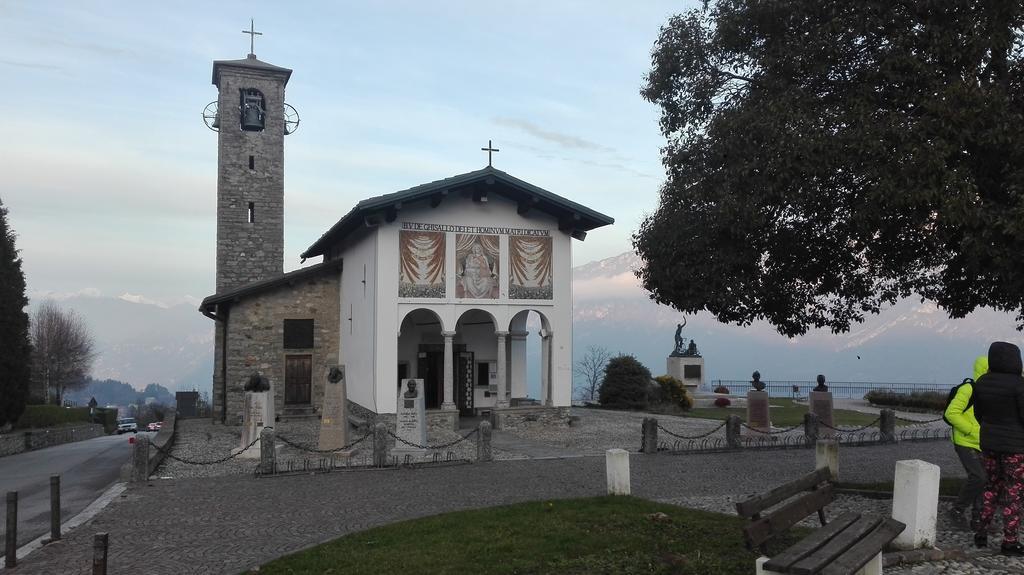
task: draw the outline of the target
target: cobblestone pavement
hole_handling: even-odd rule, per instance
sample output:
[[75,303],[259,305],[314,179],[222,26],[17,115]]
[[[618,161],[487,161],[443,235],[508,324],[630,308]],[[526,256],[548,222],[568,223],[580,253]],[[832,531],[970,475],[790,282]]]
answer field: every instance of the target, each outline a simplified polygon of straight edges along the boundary
[[[91,542],[94,532],[110,532],[110,573],[238,573],[271,559],[352,532],[392,522],[444,512],[527,501],[603,494],[605,489],[604,457],[580,457],[567,459],[519,460],[414,469],[406,468],[260,478],[244,476],[158,480],[129,488],[122,498],[86,524],[68,533],[62,542],[49,545],[30,556],[16,569],[15,574],[88,573],[91,565]],[[631,456],[633,494],[649,499],[731,512],[730,502],[757,493],[812,469],[814,457],[812,449],[688,455]],[[869,447],[843,448],[840,457],[840,474],[845,482],[876,482],[891,479],[896,459],[918,458],[938,464],[948,476],[963,475],[952,448],[943,441]],[[1010,560],[990,554],[946,571],[886,571],[900,573],[986,573],[1021,572]],[[851,499],[840,505],[861,507],[886,503]],[[998,566],[999,570],[978,571],[984,563]]]

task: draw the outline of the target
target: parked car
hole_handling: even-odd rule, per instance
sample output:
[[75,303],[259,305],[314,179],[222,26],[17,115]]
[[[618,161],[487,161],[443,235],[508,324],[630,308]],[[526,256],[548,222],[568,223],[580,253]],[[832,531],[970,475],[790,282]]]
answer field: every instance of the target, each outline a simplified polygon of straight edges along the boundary
[[162,422],[152,422],[148,424],[147,429],[148,431],[155,432],[160,430],[162,426]]
[[117,429],[117,433],[120,434],[129,432],[134,433],[138,433],[137,424],[134,418],[122,418],[117,421],[118,426]]

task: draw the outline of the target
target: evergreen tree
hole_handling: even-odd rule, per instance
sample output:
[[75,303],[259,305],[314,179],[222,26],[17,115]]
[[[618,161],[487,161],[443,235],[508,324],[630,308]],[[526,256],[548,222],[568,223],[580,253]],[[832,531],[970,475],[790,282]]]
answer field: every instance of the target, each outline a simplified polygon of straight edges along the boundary
[[649,370],[634,357],[630,355],[619,355],[608,360],[605,366],[604,375],[599,391],[599,400],[600,404],[607,407],[627,409],[642,409],[647,406],[652,378]]
[[7,211],[0,200],[0,426],[16,421],[23,412],[29,393],[31,350],[29,342],[29,320],[24,308],[28,305],[25,280],[15,242],[16,235],[7,224]]

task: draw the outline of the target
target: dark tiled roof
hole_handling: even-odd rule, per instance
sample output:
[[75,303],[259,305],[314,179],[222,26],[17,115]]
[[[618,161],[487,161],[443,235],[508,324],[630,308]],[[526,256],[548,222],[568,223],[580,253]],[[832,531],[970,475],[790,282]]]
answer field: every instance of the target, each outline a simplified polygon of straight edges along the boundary
[[479,170],[424,184],[401,191],[362,200],[303,253],[299,257],[306,258],[323,255],[331,244],[343,238],[363,224],[363,217],[395,208],[397,204],[408,203],[431,198],[442,192],[467,188],[479,183],[489,184],[487,188],[478,188],[482,191],[494,192],[518,201],[529,202],[531,208],[551,214],[560,220],[571,220],[571,229],[585,231],[614,223],[615,219],[512,176],[491,166]]
[[219,86],[219,70],[223,67],[231,67],[255,69],[284,74],[286,85],[293,70],[266,63],[257,59],[251,53],[248,58],[236,60],[226,60],[214,61],[212,76],[212,83]]
[[301,280],[310,279],[329,272],[341,270],[343,262],[340,258],[306,267],[271,278],[254,282],[220,293],[209,296],[203,300],[200,306],[200,311],[211,312],[216,305],[221,303],[230,302],[264,292],[280,286],[287,285]]

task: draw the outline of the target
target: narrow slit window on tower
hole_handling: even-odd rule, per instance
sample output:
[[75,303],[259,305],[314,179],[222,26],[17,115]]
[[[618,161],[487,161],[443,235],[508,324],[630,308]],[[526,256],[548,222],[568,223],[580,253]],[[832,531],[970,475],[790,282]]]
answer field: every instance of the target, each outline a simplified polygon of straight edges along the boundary
[[248,202],[248,223],[255,223],[255,206],[254,202]]
[[253,155],[249,155],[248,158],[249,169],[254,171],[255,166],[254,157]]

